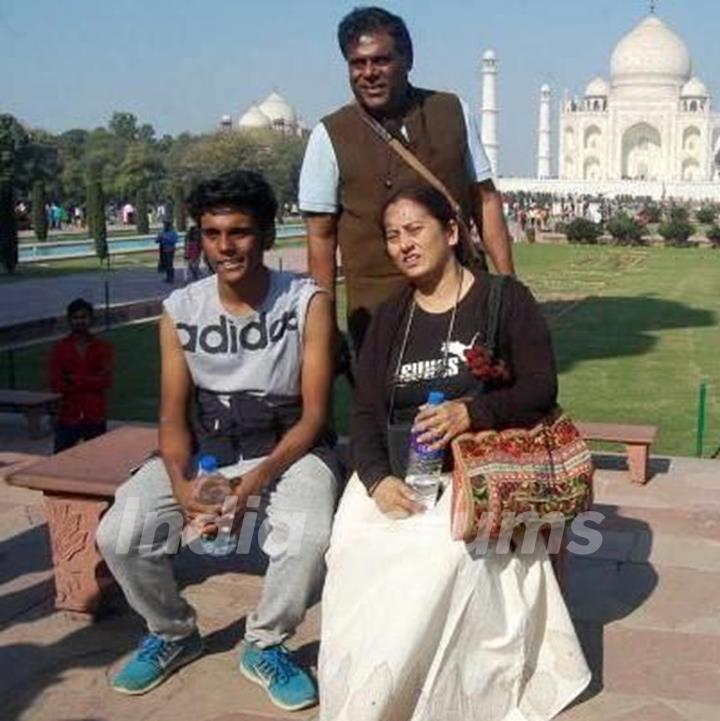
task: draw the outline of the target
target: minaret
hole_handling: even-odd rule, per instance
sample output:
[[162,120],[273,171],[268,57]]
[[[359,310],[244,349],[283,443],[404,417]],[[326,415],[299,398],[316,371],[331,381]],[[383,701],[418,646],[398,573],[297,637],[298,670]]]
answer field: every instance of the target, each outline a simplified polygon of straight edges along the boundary
[[543,84],[540,93],[540,101],[538,135],[537,179],[548,179],[551,175],[551,140],[550,136],[551,90],[548,84]]
[[490,163],[493,175],[498,175],[498,152],[499,148],[497,130],[498,109],[497,104],[497,76],[498,72],[496,56],[493,50],[489,49],[484,53],[482,63],[482,82],[483,86],[481,115],[482,119],[481,138]]

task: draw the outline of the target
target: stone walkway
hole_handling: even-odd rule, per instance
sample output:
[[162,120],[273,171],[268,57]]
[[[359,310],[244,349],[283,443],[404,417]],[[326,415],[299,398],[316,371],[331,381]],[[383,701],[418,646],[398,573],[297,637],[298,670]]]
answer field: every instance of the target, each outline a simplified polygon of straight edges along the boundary
[[[62,275],[51,278],[34,278],[0,284],[0,327],[64,314],[67,304],[74,298],[81,296],[93,303],[98,310],[105,304],[105,273],[99,271]],[[108,275],[110,304],[115,304],[147,299],[164,298],[175,288],[184,285],[184,273],[177,261],[175,286],[170,286],[163,281],[164,275],[157,273],[154,268],[142,267],[113,271]],[[282,264],[283,269],[304,272],[306,268],[306,249],[302,246],[292,246],[266,252],[266,264],[272,268],[278,268]]]
[[[718,721],[720,712],[720,461],[681,458],[653,459],[654,479],[645,487],[632,486],[617,456],[600,456],[595,509],[604,514],[602,547],[593,556],[573,556],[568,569],[567,598],[595,676],[590,690],[560,717],[563,721]],[[142,628],[139,621],[117,597],[114,612],[93,624],[53,610],[51,564],[40,494],[6,486],[0,481],[0,718],[4,721],[203,721],[255,721],[291,718],[314,719],[317,710],[291,715],[274,710],[260,689],[238,676],[234,649],[243,632],[243,618],[257,600],[260,580],[245,569],[231,567],[221,560],[180,556],[178,568],[187,596],[198,609],[201,629],[207,640],[208,654],[147,696],[128,698],[109,691],[107,678],[134,646]],[[27,442],[17,417],[0,416],[0,451],[49,452],[49,438]],[[319,619],[316,605],[292,643],[310,664],[316,659]]]

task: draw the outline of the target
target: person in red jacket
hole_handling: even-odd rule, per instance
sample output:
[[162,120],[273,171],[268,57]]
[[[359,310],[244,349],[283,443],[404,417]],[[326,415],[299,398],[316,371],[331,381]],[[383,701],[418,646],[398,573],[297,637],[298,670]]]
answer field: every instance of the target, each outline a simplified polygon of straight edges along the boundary
[[59,412],[55,429],[54,453],[59,452],[75,445],[81,440],[88,440],[107,432],[107,411],[106,392],[112,385],[114,356],[111,344],[92,335],[90,331],[93,320],[93,305],[81,298],[76,298],[67,307],[67,317],[71,332],[53,346],[49,364],[49,378],[51,390],[62,394]]

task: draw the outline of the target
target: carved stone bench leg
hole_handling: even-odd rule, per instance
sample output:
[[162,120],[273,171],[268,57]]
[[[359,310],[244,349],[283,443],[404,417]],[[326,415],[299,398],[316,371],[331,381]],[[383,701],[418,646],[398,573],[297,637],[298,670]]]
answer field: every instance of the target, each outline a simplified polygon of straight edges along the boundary
[[95,542],[96,533],[101,516],[108,506],[109,502],[90,497],[45,493],[44,499],[50,535],[56,590],[55,605],[57,609],[93,614],[99,610],[103,590],[112,583],[111,577],[97,549]]
[[632,482],[640,484],[645,484],[648,479],[648,471],[649,445],[626,445],[626,450],[628,461],[628,465]]

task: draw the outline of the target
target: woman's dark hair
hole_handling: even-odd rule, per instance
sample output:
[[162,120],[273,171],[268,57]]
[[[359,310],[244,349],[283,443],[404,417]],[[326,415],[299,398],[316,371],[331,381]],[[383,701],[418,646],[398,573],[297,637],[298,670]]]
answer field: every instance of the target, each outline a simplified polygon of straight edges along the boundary
[[396,50],[408,60],[410,66],[413,62],[413,47],[410,35],[403,19],[379,7],[371,6],[367,7],[357,7],[344,17],[339,24],[337,33],[338,41],[343,56],[347,59],[350,46],[354,45],[362,34],[380,31],[385,31],[393,38]]
[[187,199],[188,212],[199,227],[202,214],[215,209],[233,209],[250,214],[260,230],[264,232],[273,228],[277,212],[277,202],[272,188],[261,174],[247,170],[236,170],[199,182],[190,193]]
[[458,232],[458,242],[454,249],[455,255],[461,264],[471,268],[477,260],[477,253],[472,244],[472,240],[468,237],[466,223],[458,221],[457,216],[450,203],[443,193],[428,184],[417,183],[404,186],[395,192],[385,204],[380,216],[383,221],[388,207],[402,200],[409,200],[420,205],[445,228],[448,228],[451,221],[456,221]]

